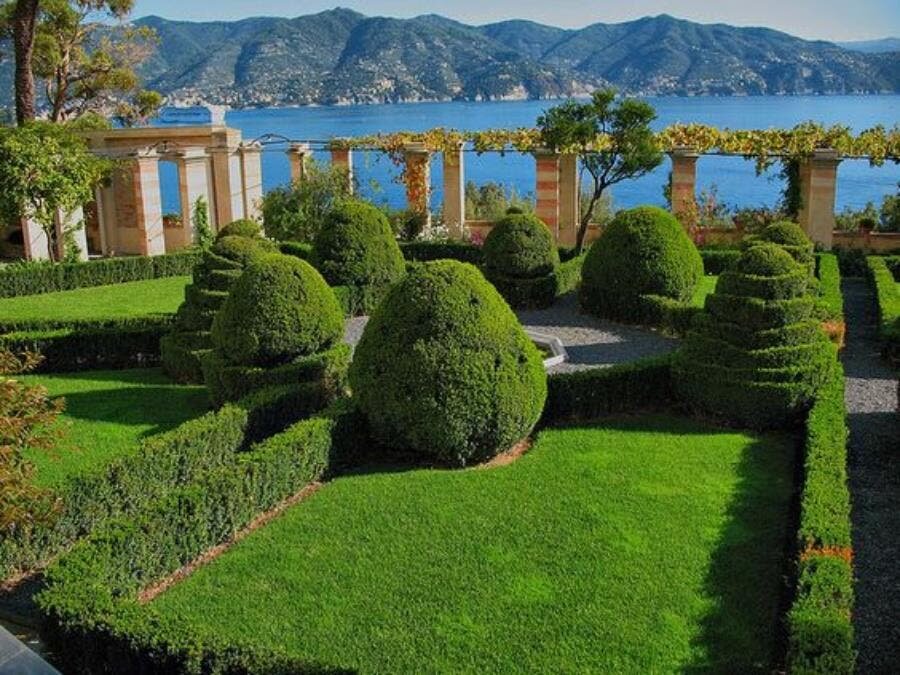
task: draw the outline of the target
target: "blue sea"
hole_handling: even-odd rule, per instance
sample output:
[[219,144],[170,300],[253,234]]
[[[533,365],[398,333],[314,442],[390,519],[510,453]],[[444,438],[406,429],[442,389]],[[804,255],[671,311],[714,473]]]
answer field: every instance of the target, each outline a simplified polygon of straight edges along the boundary
[[[259,109],[230,111],[226,116],[227,125],[242,130],[245,141],[274,133],[295,140],[317,140],[403,130],[416,131],[440,126],[467,130],[533,126],[538,115],[557,101],[518,101],[514,102],[461,102]],[[889,127],[900,122],[900,95],[881,96],[822,96],[646,98],[657,111],[656,129],[677,122],[695,122],[730,128],[753,128],[788,127],[810,119],[824,124],[847,124],[854,132],[879,124]],[[753,162],[739,157],[702,157],[698,163],[698,190],[716,186],[719,200],[735,207],[775,205],[781,186],[774,169],[768,175],[756,176]],[[900,180],[900,165],[889,162],[881,167],[870,167],[866,160],[845,160],[838,169],[837,209],[860,208],[870,201],[879,204],[885,195],[897,193]],[[495,180],[525,196],[534,190],[534,158],[513,152],[503,155],[466,153],[466,179],[479,183]],[[396,181],[398,170],[381,152],[355,152],[354,167],[363,196],[398,207],[404,205],[403,189]],[[663,203],[662,191],[670,168],[667,160],[657,170],[643,178],[613,186],[612,193],[615,207]],[[263,156],[264,189],[268,190],[289,182],[289,168],[284,145],[267,146]],[[174,164],[162,163],[163,204],[166,211],[178,211],[178,189]],[[441,165],[438,157],[432,163],[432,204],[439,205],[441,198]],[[323,162],[328,160],[327,152],[315,153]]]

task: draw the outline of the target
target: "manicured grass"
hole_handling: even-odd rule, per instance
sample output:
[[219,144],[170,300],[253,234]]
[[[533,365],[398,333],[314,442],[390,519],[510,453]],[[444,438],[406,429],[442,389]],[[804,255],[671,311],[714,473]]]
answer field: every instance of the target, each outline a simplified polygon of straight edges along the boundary
[[783,547],[788,538],[794,450],[791,439],[725,431],[683,418],[662,415],[613,419],[591,428],[566,428],[543,431],[530,452],[512,465],[490,469],[385,471],[376,468],[334,481],[156,599],[151,606],[162,613],[176,614],[224,640],[251,639],[324,665],[368,672],[669,672],[692,669],[738,672],[771,669],[776,641]]
[[141,438],[170,429],[207,411],[209,404],[206,389],[200,386],[185,386],[173,384],[159,369],[134,369],[113,371],[94,371],[24,377],[28,382],[45,386],[53,397],[63,396],[66,400],[66,409],[58,422],[63,433],[57,452],[31,451],[27,456],[36,466],[36,482],[45,486],[57,486],[72,476],[102,468],[111,460],[135,450]]
[[707,296],[714,292],[718,280],[718,276],[705,276],[702,276],[692,298],[691,305],[697,307],[703,307]]
[[163,278],[35,295],[0,299],[0,322],[46,319],[52,319],[61,321],[143,316],[174,313],[182,301],[185,288],[191,277],[170,277]]

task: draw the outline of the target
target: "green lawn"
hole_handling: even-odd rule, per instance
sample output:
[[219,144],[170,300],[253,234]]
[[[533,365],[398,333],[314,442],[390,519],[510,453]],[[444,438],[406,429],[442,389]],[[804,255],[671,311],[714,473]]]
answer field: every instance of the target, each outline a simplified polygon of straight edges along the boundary
[[145,316],[156,314],[170,314],[175,312],[182,301],[185,287],[190,281],[190,277],[170,277],[104,286],[93,287],[35,295],[0,299],[0,322],[42,319],[66,320]]
[[69,477],[101,468],[112,459],[135,450],[141,438],[175,427],[182,422],[200,415],[208,409],[208,396],[205,387],[174,385],[158,368],[26,376],[25,381],[45,386],[53,397],[64,396],[67,408],[58,423],[64,433],[57,452],[31,451],[27,456],[37,467],[36,482],[45,486],[57,486]]
[[718,280],[718,276],[709,276],[705,275],[701,278],[691,301],[691,305],[697,307],[703,307],[707,296],[711,294],[715,289]]
[[776,640],[784,545],[788,537],[794,449],[789,438],[718,430],[697,421],[663,415],[612,419],[596,427],[545,430],[527,455],[508,467],[461,470],[369,471],[335,480],[152,602],[161,613],[176,614],[224,640],[248,637],[328,666],[371,672],[669,672],[681,670],[769,671]]

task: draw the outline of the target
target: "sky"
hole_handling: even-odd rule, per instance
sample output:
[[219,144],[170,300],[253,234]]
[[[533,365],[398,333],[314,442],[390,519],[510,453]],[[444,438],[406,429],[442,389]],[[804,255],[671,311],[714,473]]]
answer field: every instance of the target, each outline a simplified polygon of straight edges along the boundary
[[[578,28],[597,22],[615,23],[663,13],[705,23],[725,23],[744,26],[767,26],[809,39],[840,40],[861,40],[895,36],[900,38],[900,0],[632,0],[625,2],[618,0],[425,0],[414,2],[399,0],[343,0],[339,4],[370,16],[412,17],[420,14],[435,13],[472,24],[480,24],[512,18],[526,19],[563,27]],[[231,20],[254,16],[297,16],[333,8],[335,3],[315,0],[179,0],[136,0],[134,18],[153,14],[172,19],[193,20]]]

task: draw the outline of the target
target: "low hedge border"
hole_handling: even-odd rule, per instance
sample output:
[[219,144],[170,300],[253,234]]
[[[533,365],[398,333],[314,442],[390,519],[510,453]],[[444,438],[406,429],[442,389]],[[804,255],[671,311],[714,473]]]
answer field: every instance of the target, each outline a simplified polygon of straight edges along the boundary
[[866,259],[869,278],[874,287],[877,299],[879,322],[879,334],[883,342],[883,352],[886,358],[897,364],[900,359],[900,295],[897,291],[896,281],[884,257],[871,256]]
[[64,508],[53,523],[0,540],[0,578],[7,578],[16,573],[34,569],[110,519],[136,512],[169,493],[172,489],[192,483],[205,473],[234,464],[241,449],[255,440],[277,433],[302,416],[316,410],[321,398],[310,401],[310,392],[303,387],[287,385],[260,391],[238,402],[184,423],[173,430],[149,438],[141,442],[133,452],[110,463],[101,470],[72,478],[58,490]]
[[157,256],[139,256],[117,257],[77,263],[33,263],[8,266],[0,269],[0,297],[11,297],[37,294],[166,277],[190,275],[200,256],[199,251],[190,250]]
[[539,309],[551,306],[556,298],[576,290],[581,277],[581,270],[585,256],[581,255],[561,263],[553,273],[541,277],[527,279],[510,277],[481,268],[486,277],[513,309]]
[[700,248],[699,251],[703,262],[705,275],[718,275],[727,270],[740,256],[741,250],[737,248],[731,249],[721,248]]

